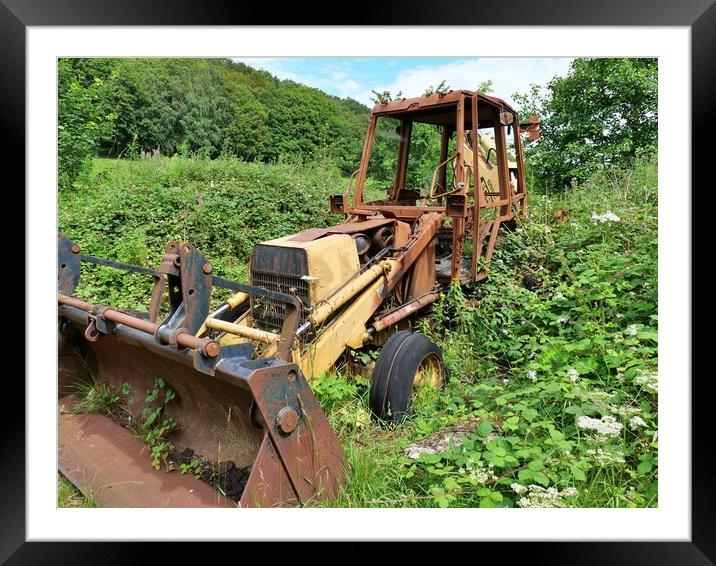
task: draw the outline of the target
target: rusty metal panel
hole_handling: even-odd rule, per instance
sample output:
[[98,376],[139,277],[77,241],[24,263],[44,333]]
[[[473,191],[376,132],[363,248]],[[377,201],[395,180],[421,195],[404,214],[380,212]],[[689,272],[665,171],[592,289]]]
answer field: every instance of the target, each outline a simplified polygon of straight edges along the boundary
[[299,499],[305,502],[317,496],[328,498],[336,495],[339,487],[344,482],[343,467],[343,453],[335,433],[322,412],[304,377],[295,365],[277,379],[275,368],[256,369],[247,381],[272,444],[280,458],[284,469]]
[[267,433],[263,441],[239,505],[243,507],[291,507],[298,506],[300,502],[287,474],[273,445]]
[[429,292],[435,287],[436,275],[436,240],[434,237],[427,245],[423,251],[416,260],[411,270],[405,297],[405,302],[410,301],[419,297]]
[[235,503],[204,482],[196,479],[191,475],[182,475],[178,472],[159,472],[152,468],[148,446],[107,416],[96,414],[59,414],[59,432],[58,463],[60,471],[87,496],[95,500],[103,507],[236,507]]

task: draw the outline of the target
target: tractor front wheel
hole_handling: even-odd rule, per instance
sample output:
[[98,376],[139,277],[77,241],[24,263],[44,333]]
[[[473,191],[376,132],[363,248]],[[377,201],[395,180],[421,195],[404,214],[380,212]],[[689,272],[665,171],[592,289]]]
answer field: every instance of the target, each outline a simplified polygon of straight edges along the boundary
[[369,400],[370,409],[375,417],[381,420],[398,424],[403,420],[410,410],[414,389],[423,386],[441,387],[447,379],[447,369],[443,362],[442,353],[439,347],[422,334],[408,331],[400,331],[389,338],[382,348],[373,371]]

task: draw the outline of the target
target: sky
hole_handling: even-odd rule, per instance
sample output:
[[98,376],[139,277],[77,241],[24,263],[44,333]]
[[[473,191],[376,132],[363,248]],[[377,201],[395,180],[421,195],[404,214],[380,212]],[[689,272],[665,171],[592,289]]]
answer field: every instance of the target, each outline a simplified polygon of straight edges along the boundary
[[451,89],[461,89],[474,90],[482,81],[493,80],[493,94],[511,103],[514,92],[526,93],[531,83],[546,85],[554,76],[567,74],[571,58],[446,58],[403,57],[369,58],[337,58],[240,58],[236,60],[255,68],[266,70],[280,79],[289,79],[340,97],[349,97],[372,107],[373,90],[380,92],[387,90],[394,95],[401,90],[404,97],[420,96],[430,86],[437,87],[443,79]]

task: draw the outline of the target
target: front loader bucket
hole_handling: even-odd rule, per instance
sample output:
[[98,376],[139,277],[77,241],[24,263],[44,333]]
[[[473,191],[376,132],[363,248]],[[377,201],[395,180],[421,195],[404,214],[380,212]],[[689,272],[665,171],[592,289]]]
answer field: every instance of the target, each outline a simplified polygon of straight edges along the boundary
[[[197,338],[198,329],[208,314],[208,289],[219,281],[195,266],[207,263],[189,244],[169,244],[168,251],[179,250],[180,260],[167,258],[174,266],[151,274],[159,283],[166,275],[173,310],[161,325],[110,307],[91,305],[71,296],[79,278],[67,270],[79,270],[79,261],[96,259],[80,255],[76,245],[59,237],[59,405],[65,409],[60,416],[60,469],[79,486],[113,506],[281,506],[306,504],[313,500],[334,497],[343,479],[343,456],[340,444],[298,366],[278,357],[255,360],[251,343],[222,346],[210,338]],[[177,427],[165,437],[173,449],[163,453],[164,464],[172,460],[176,471],[153,470],[151,447],[137,437],[136,423],[147,422],[147,394],[157,389],[157,383],[176,395],[163,405],[160,420],[173,420]],[[119,396],[123,418],[78,414],[70,409],[77,404],[73,386],[82,383],[101,383]],[[216,470],[212,487],[178,471],[181,460],[196,460]],[[260,296],[270,292],[234,283],[229,287]],[[289,349],[292,335],[282,335],[281,353]],[[298,317],[289,315],[288,330],[293,334]],[[154,295],[150,313],[158,313],[155,302],[161,291]],[[290,303],[292,299],[282,294],[279,299]]]

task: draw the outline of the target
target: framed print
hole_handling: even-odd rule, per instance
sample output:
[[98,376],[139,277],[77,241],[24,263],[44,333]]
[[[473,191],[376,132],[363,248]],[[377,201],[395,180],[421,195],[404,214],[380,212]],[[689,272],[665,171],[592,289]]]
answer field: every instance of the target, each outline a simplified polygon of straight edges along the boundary
[[[563,563],[710,564],[716,559],[707,380],[694,378],[692,355],[699,334],[691,326],[694,179],[705,166],[691,157],[707,144],[715,90],[713,61],[716,8],[707,0],[688,4],[628,2],[510,7],[458,5],[447,16],[427,5],[406,11],[365,6],[354,22],[318,24],[305,10],[280,9],[274,22],[221,2],[204,11],[187,2],[144,4],[0,0],[3,82],[0,94],[8,164],[24,162],[26,224],[25,384],[7,379],[7,396],[21,409],[5,421],[2,468],[6,486],[0,556],[9,563],[132,559],[139,547],[116,541],[489,541],[505,557]],[[88,377],[84,394],[62,395],[63,356],[71,351]],[[117,458],[134,450],[149,472],[134,483]],[[626,104],[599,110],[621,88]],[[121,367],[112,379],[99,386],[95,375]],[[101,436],[105,470],[93,467]],[[130,274],[119,277],[102,271],[119,267]],[[281,509],[196,509],[237,506]]]

